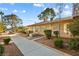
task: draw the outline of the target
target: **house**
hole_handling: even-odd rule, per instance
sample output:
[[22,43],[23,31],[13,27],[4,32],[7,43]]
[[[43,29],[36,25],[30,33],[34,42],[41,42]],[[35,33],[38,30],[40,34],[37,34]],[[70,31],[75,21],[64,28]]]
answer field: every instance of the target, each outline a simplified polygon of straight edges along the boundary
[[67,18],[57,19],[56,19],[50,22],[51,21],[42,22],[30,25],[27,26],[28,30],[33,31],[35,33],[36,32],[40,34],[44,34],[44,30],[47,29],[51,29],[52,31],[52,36],[53,34],[54,36],[53,31],[59,31],[59,26],[60,28],[60,36],[65,37],[70,37],[71,34],[70,33],[67,28],[67,25],[73,21],[73,17],[65,17]]

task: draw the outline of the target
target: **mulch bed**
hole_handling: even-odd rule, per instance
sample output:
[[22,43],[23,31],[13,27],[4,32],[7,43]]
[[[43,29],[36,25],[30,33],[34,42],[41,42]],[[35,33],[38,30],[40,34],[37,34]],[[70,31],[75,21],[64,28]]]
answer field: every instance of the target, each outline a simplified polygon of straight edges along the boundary
[[[5,51],[3,55],[4,56],[23,56],[23,54],[21,52],[13,42],[8,45],[3,45],[5,49]],[[0,38],[0,43],[3,42],[3,37]]]
[[[77,50],[78,51],[72,50],[71,50],[67,47],[60,48],[56,48],[54,45],[54,41],[55,37],[53,37],[53,38],[49,40],[49,39],[44,38],[37,40],[35,40],[36,42],[41,43],[48,46],[49,47],[57,49],[66,53],[74,56],[79,56],[79,51]],[[64,39],[63,37],[63,39],[65,43],[70,39],[66,38]]]
[[23,55],[19,49],[18,49],[14,43],[12,43],[8,45],[4,45],[5,50],[4,55],[7,56],[23,56]]

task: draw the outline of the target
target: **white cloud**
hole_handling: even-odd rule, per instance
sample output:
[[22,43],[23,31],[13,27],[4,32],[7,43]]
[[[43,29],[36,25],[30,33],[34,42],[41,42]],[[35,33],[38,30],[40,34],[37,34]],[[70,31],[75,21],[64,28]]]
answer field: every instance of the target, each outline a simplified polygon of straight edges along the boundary
[[46,7],[42,10],[44,10],[48,7]]
[[3,10],[3,8],[0,8],[0,10]]
[[[63,10],[62,14],[60,14],[64,17],[72,15],[72,11],[70,10]],[[55,13],[58,14],[59,12],[59,10],[55,8],[54,9]],[[69,8],[67,5],[65,8]]]
[[14,13],[26,13],[26,10],[20,10],[20,11],[16,9],[15,9],[11,12]]
[[0,10],[5,11],[9,10],[6,8],[0,8]]
[[22,13],[26,13],[26,10],[22,10]]
[[53,8],[56,14],[59,13],[59,10],[55,8]]
[[69,16],[73,15],[72,14],[71,10],[66,10],[68,11],[63,11],[62,16],[64,17]]
[[5,8],[6,11],[9,9]]
[[41,3],[34,3],[33,5],[37,7],[43,7],[45,5]]
[[12,13],[17,13],[19,11],[15,9],[15,10],[12,11]]
[[[67,17],[72,15],[72,11],[70,10],[63,10],[62,14],[61,12],[61,17]],[[59,16],[58,12],[59,14],[59,10],[55,8],[53,8],[57,16],[55,17],[59,17],[58,14]],[[69,8],[67,5],[65,8]]]
[[65,5],[65,8],[68,9],[69,7],[69,5]]

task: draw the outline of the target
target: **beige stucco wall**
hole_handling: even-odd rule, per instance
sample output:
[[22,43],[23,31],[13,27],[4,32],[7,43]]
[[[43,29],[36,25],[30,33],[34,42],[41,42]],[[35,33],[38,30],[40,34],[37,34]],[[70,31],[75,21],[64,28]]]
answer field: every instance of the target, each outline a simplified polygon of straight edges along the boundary
[[[33,25],[33,26],[29,26],[29,30],[32,30],[33,32],[36,32],[37,31],[39,34],[44,34],[44,31],[45,29],[51,29],[52,30],[52,35],[53,35],[53,31],[56,31],[59,30],[59,24],[60,24],[60,35],[63,36],[63,37],[66,36],[67,38],[71,34],[67,33],[68,31],[67,31],[67,24],[68,24],[73,21],[61,21],[60,23],[59,22],[55,22],[50,24],[49,22],[48,24]],[[35,31],[35,30],[37,30]]]

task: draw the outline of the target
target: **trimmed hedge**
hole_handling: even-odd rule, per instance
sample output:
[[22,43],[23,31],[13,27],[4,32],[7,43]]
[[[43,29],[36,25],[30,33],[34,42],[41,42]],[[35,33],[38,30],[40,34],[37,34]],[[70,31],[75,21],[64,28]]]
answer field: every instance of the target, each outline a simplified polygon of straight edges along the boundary
[[5,45],[9,44],[10,40],[11,42],[11,38],[10,37],[6,37],[5,39],[4,37],[4,44],[7,44]]
[[47,38],[50,39],[52,35],[52,30],[44,30],[44,32]]
[[54,45],[58,48],[62,48],[63,46],[63,40],[60,38],[56,38],[55,42],[54,40]]

